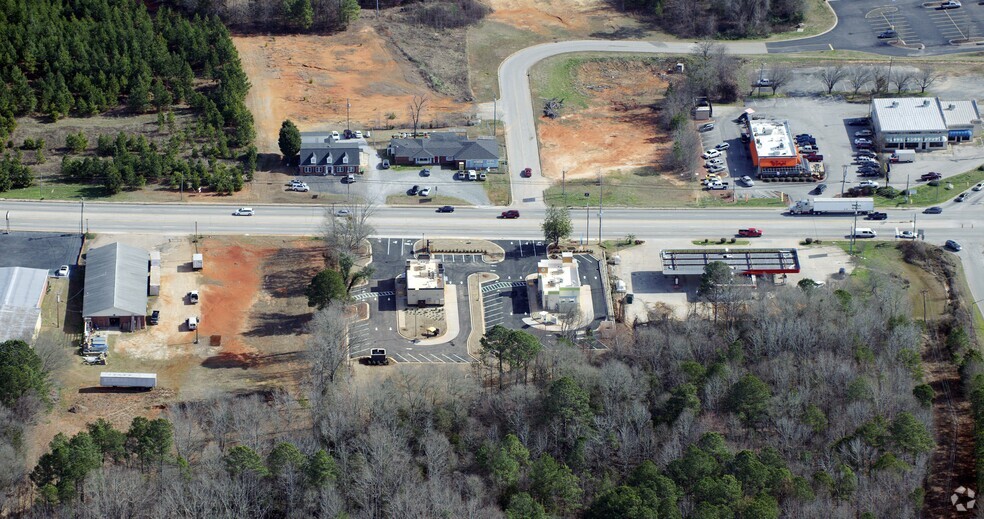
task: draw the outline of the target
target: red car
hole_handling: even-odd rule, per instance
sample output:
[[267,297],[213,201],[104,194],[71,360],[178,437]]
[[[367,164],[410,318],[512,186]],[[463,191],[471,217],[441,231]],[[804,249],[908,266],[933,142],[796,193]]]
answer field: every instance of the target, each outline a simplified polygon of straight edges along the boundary
[[924,181],[940,180],[943,176],[939,173],[935,172],[929,172],[921,176],[919,180]]
[[528,178],[532,176],[532,168],[528,167],[521,171],[521,177],[525,177]]
[[521,217],[519,211],[515,210],[508,210],[501,213],[501,218],[508,219],[513,219]]
[[740,229],[737,234],[741,237],[760,237],[764,234],[760,229],[754,228],[750,228],[746,229]]

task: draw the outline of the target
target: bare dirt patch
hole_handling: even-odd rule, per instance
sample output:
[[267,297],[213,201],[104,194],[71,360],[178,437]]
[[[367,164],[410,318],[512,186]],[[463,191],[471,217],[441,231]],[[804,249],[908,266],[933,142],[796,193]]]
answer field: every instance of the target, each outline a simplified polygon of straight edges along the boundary
[[[374,28],[361,22],[354,29],[335,35],[237,36],[233,38],[252,86],[246,100],[256,122],[258,150],[267,153],[279,153],[277,142],[280,125],[284,119],[292,119],[302,130],[331,129],[345,128],[347,116],[353,128],[378,128],[388,123],[399,124],[408,120],[407,105],[414,95],[429,95],[430,101],[422,116],[425,123],[435,117],[467,111],[469,106],[455,102],[453,98],[431,92],[413,65],[387,44]],[[347,114],[347,102],[351,104]]]
[[651,167],[658,162],[658,157],[673,145],[669,136],[656,130],[656,114],[652,105],[662,97],[668,84],[665,78],[661,76],[662,68],[659,63],[651,60],[601,59],[584,61],[573,67],[572,88],[587,99],[587,108],[579,109],[566,105],[557,119],[541,118],[537,127],[541,145],[541,166],[546,177],[559,180],[565,170],[568,179],[591,177],[612,170]]

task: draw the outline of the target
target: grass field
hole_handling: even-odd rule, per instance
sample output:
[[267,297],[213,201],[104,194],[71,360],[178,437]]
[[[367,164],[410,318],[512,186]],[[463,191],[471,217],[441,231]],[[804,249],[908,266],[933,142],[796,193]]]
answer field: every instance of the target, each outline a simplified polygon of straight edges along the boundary
[[0,192],[0,198],[24,200],[66,200],[95,199],[106,198],[110,196],[103,186],[87,184],[59,183],[46,183],[29,187]]
[[[926,309],[931,319],[946,315],[946,289],[939,280],[921,268],[904,262],[901,253],[896,247],[896,242],[884,241],[858,241],[854,244],[855,259],[858,265],[851,276],[863,277],[875,272],[890,276],[898,276],[909,283],[907,293],[913,312],[913,318],[923,318],[923,290],[927,291],[925,297]],[[846,251],[850,251],[850,241],[832,241],[831,243],[840,247]]]
[[[984,172],[979,168],[942,180],[938,186],[930,186],[925,183],[915,184],[916,193],[910,197],[909,203],[905,204],[905,196],[900,196],[891,199],[875,195],[875,202],[877,206],[902,209],[913,207],[924,207],[946,202],[971,188],[976,184],[984,181]],[[953,185],[953,189],[946,189],[949,184]]]
[[532,98],[535,102],[541,99],[562,99],[565,107],[586,108],[588,98],[577,89],[575,85],[577,68],[588,59],[599,59],[579,55],[562,55],[548,58],[536,64],[530,72],[532,92]]
[[836,20],[834,13],[825,0],[805,0],[806,10],[803,31],[798,31],[795,29],[788,31],[774,34],[765,40],[767,41],[773,41],[807,37],[816,35],[824,32],[833,27]]
[[426,206],[432,206],[437,207],[445,205],[462,206],[469,206],[473,204],[458,198],[446,196],[414,197],[402,194],[394,194],[387,196],[386,205]]

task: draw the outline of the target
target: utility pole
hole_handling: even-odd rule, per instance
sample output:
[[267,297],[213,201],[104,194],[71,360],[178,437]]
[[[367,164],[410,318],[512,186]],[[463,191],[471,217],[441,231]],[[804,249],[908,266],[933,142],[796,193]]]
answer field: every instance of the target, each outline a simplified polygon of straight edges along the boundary
[[849,255],[853,256],[854,252],[854,248],[856,237],[857,222],[858,210],[858,204],[856,201],[853,205],[854,209],[854,216],[850,244],[850,250]]
[[599,200],[598,223],[598,241],[600,247],[603,240],[602,228],[603,218],[603,177],[599,171],[599,178],[600,196]]
[[589,216],[589,205],[590,207],[589,201],[590,193],[585,191],[584,195],[585,201],[586,221],[586,225],[585,244],[588,244],[590,241]]
[[347,119],[346,124],[346,130],[350,130],[350,109],[351,105],[349,100],[348,97],[346,101],[347,103],[347,110],[346,115]]
[[493,102],[493,137],[495,138],[497,135],[497,98],[494,97]]
[[909,184],[909,178],[910,178],[909,174],[907,174],[906,181],[906,186],[905,191],[906,201],[907,205],[910,201]]
[[846,180],[848,168],[847,164],[842,166],[843,171],[842,186],[841,195],[843,196],[846,186]]
[[80,235],[84,236],[84,198],[81,199],[80,218]]
[[927,303],[926,296],[928,292],[927,288],[920,291],[921,292],[923,300],[923,306],[924,322],[928,321],[927,320]]
[[566,189],[566,170],[562,170],[562,192],[563,202],[565,207],[567,206]]

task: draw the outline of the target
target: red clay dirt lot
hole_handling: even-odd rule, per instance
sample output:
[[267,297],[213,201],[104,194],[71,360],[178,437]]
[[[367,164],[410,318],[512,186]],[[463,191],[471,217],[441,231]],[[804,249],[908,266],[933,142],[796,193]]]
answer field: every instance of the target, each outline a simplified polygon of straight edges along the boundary
[[[245,71],[252,85],[246,101],[255,118],[257,134],[257,147],[261,153],[279,153],[277,141],[282,120],[291,119],[302,130],[343,129],[346,122],[346,100],[352,104],[349,113],[353,129],[377,127],[388,122],[400,124],[408,121],[407,106],[414,95],[428,95],[429,101],[422,119],[429,120],[429,114],[466,112],[472,107],[430,92],[416,70],[406,59],[394,53],[373,28],[365,24],[357,24],[354,29],[335,35],[241,36],[233,37]],[[395,119],[388,121],[387,114],[393,114]]]
[[[198,246],[206,261],[203,272],[191,271],[190,261],[194,246],[186,239],[162,244],[162,295],[151,299],[150,306],[161,310],[161,324],[136,333],[111,336],[111,350],[107,366],[82,366],[78,355],[72,355],[72,364],[58,380],[62,388],[55,411],[33,432],[37,440],[31,447],[35,459],[58,431],[70,434],[83,429],[85,424],[103,417],[124,430],[134,416],[155,416],[163,409],[178,402],[203,399],[214,395],[247,393],[281,387],[297,395],[306,371],[302,360],[307,322],[311,314],[302,291],[324,262],[319,242],[270,238],[207,238]],[[97,387],[100,371],[157,372],[159,386],[150,392],[134,392]],[[194,344],[195,334],[185,328],[184,320],[189,314],[202,316],[198,345]],[[200,305],[191,305],[183,298],[187,290],[200,289]],[[219,346],[209,344],[212,335],[222,336]]]
[[664,94],[668,83],[661,73],[663,68],[656,62],[615,59],[585,61],[574,68],[574,88],[588,99],[588,107],[582,110],[566,104],[556,119],[541,117],[537,126],[541,147],[541,164],[544,176],[559,181],[565,169],[568,179],[585,178],[617,169],[628,170],[656,165],[660,156],[672,147],[672,139],[656,127],[656,112],[651,108]]

